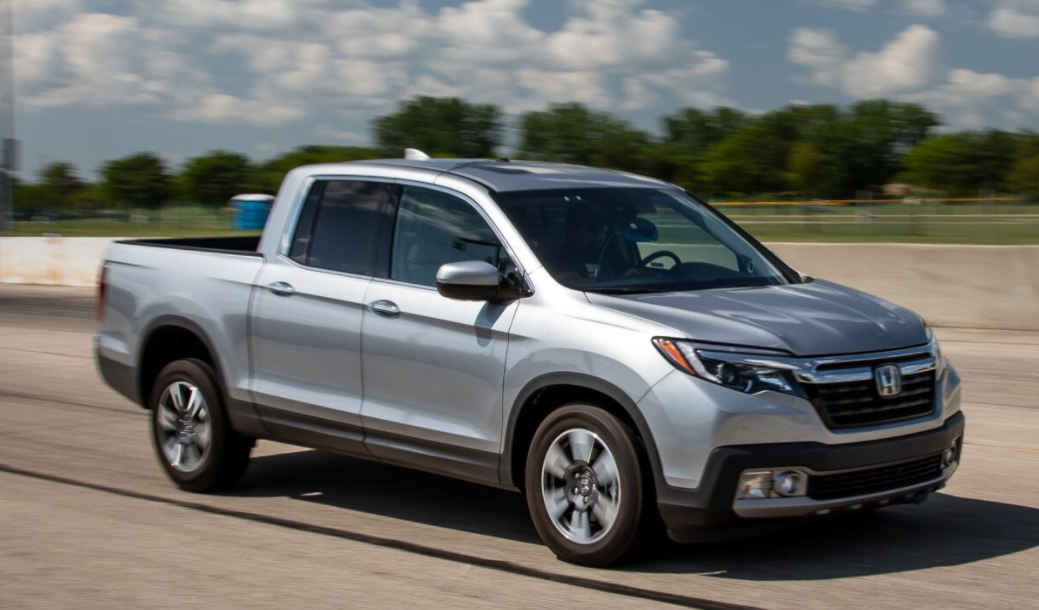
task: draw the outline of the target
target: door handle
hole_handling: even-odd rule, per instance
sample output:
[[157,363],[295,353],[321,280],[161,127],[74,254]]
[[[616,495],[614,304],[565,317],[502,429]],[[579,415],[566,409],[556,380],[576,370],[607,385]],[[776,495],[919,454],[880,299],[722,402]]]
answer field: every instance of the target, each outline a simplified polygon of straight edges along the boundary
[[267,285],[265,289],[275,294],[281,296],[290,296],[295,294],[295,290],[288,282],[279,281]]
[[386,300],[378,300],[368,304],[368,306],[373,312],[381,316],[390,318],[397,317],[400,313],[399,307],[393,302]]

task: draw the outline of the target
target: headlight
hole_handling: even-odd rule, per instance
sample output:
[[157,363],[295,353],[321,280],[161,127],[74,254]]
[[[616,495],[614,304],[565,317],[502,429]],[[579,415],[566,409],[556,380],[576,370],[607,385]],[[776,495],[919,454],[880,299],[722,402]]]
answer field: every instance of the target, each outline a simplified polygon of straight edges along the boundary
[[661,338],[657,338],[652,341],[661,353],[676,367],[693,376],[748,394],[754,394],[765,391],[774,391],[803,397],[803,393],[790,370],[743,362],[738,362],[707,357],[690,342]]
[[939,375],[943,372],[946,366],[946,361],[942,353],[939,342],[934,332],[930,327],[925,325],[926,332],[931,351],[936,360],[936,368]]

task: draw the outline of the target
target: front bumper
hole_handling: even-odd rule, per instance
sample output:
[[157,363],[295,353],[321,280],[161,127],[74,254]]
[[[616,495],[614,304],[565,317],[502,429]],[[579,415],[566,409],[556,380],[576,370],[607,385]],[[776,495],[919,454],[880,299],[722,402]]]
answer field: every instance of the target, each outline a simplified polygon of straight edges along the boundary
[[957,468],[955,463],[943,469],[939,476],[912,484],[858,495],[816,501],[806,497],[753,500],[735,500],[740,474],[746,470],[796,467],[818,474],[830,474],[911,461],[940,454],[958,438],[962,440],[966,418],[959,412],[947,419],[941,427],[907,436],[838,445],[815,443],[786,443],[720,447],[711,452],[700,486],[694,491],[670,486],[662,476],[655,476],[659,511],[673,538],[680,540],[701,540],[705,529],[729,526],[766,519],[789,519],[853,508],[857,509],[908,502],[920,502],[926,494],[940,489]]

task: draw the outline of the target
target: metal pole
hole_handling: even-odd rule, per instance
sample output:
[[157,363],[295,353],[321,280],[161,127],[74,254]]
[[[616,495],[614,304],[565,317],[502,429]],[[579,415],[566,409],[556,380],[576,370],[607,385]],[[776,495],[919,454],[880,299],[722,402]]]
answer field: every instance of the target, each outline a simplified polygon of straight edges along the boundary
[[14,139],[14,102],[13,79],[13,37],[12,30],[13,0],[0,0],[0,140],[3,144],[3,157],[0,161],[0,231],[11,231],[11,220],[13,212],[13,172],[17,171],[17,144]]

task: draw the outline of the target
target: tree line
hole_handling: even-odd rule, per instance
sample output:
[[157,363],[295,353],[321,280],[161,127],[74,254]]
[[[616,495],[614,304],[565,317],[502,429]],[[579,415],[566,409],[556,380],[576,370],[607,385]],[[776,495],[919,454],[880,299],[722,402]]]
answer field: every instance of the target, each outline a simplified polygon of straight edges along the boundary
[[557,104],[521,115],[510,123],[500,108],[453,98],[417,97],[401,103],[396,111],[371,121],[374,147],[304,146],[257,164],[239,153],[218,150],[190,159],[174,172],[158,154],[142,152],[105,163],[99,170],[100,180],[93,184],[80,178],[75,167],[63,161],[42,167],[36,182],[17,185],[16,206],[40,209],[158,208],[175,202],[220,207],[242,192],[275,193],[285,173],[298,165],[401,156],[404,147],[419,148],[436,157],[497,158],[504,148],[508,128],[515,130],[510,157],[612,168],[660,178],[706,197],[774,196],[848,198],[862,192],[878,192],[885,185],[904,184],[917,191],[952,196],[975,196],[982,189],[1039,198],[1039,134],[1030,131],[1016,132],[997,130],[940,133],[940,116],[920,105],[886,100],[866,100],[844,108],[828,104],[790,106],[763,114],[750,114],[733,108],[683,109],[660,119],[660,134],[649,133],[616,116],[575,103]]

